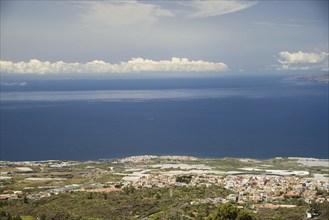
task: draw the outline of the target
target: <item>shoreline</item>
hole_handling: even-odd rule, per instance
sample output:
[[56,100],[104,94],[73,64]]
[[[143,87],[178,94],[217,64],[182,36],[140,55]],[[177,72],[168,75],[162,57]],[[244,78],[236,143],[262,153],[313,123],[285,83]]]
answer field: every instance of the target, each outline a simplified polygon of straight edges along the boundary
[[82,163],[90,161],[95,162],[107,162],[114,161],[123,160],[131,158],[145,158],[145,160],[159,159],[186,160],[186,161],[191,160],[205,160],[210,159],[208,160],[223,159],[233,159],[246,160],[247,163],[249,161],[247,160],[254,161],[259,161],[279,159],[297,160],[310,161],[319,161],[328,162],[328,167],[329,165],[329,157],[327,158],[306,157],[288,156],[279,156],[268,158],[264,158],[242,157],[232,157],[228,156],[224,157],[199,157],[188,155],[150,155],[144,154],[146,155],[134,155],[122,157],[105,158],[93,159],[82,160],[66,159],[54,159],[32,160],[1,160],[0,158],[0,163],[7,162],[34,162],[41,163],[45,162],[72,161],[80,162]]

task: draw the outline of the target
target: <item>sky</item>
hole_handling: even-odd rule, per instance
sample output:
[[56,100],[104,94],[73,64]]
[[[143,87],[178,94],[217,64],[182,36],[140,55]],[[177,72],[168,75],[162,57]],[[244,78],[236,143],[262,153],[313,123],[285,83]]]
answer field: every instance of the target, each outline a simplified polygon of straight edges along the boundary
[[151,77],[157,75],[178,76],[202,76],[241,72],[286,72],[284,71],[315,73],[328,72],[328,1],[305,0],[299,1],[193,1],[139,1],[135,0],[125,1],[1,1],[1,74],[11,75],[28,74],[44,75],[69,74],[98,74],[113,75],[129,73],[134,74],[143,74]]

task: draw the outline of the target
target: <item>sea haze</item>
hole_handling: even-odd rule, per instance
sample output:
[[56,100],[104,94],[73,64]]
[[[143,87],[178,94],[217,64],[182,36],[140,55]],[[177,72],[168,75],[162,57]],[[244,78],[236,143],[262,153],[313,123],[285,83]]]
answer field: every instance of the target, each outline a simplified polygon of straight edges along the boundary
[[2,84],[1,101],[1,160],[29,160],[62,159],[83,160],[120,157],[145,154],[166,155],[190,155],[202,157],[236,157],[269,158],[277,156],[295,156],[328,158],[328,83],[284,81],[282,76],[243,77],[239,76],[224,76],[218,78],[204,79],[151,79],[119,80],[28,80],[20,83],[9,79]]

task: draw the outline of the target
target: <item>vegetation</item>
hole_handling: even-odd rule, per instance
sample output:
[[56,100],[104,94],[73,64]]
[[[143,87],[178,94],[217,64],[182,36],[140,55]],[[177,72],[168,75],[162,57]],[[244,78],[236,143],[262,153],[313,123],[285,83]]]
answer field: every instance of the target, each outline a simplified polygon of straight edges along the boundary
[[215,197],[225,197],[231,193],[230,191],[217,186],[211,187],[190,187],[166,188],[138,189],[128,187],[122,192],[101,193],[79,192],[66,193],[48,198],[39,200],[29,200],[27,204],[23,200],[2,201],[0,209],[0,220],[5,220],[9,219],[13,220],[20,219],[26,220],[39,219],[46,220],[50,219],[55,220],[63,220],[67,219],[74,220],[130,219],[173,219],[188,219],[229,220],[233,219],[237,220],[256,220],[285,219],[289,220],[300,219],[305,219],[305,212],[311,208],[320,214],[316,219],[329,219],[329,203],[327,202],[314,204],[310,207],[304,204],[295,208],[264,209],[260,209],[257,214],[252,214],[248,211],[240,209],[235,205],[231,203],[223,204],[219,206],[211,203],[192,203],[201,199]]
[[303,207],[288,208],[268,209],[260,209],[258,214],[256,216],[255,214],[255,219],[260,220],[294,220],[305,219],[306,215],[307,214],[305,214],[308,209],[308,207],[306,206],[301,206]]
[[321,195],[325,197],[329,196],[329,192],[325,190],[317,189],[316,195]]
[[226,203],[218,207],[217,210],[208,217],[207,220],[252,220],[253,218],[250,214],[245,211],[241,210],[236,206],[235,205],[230,203]]
[[317,216],[317,219],[324,220],[325,220],[329,219],[329,202],[325,202],[321,203],[316,203],[311,205],[311,208],[316,211],[316,212],[320,214],[318,218]]
[[182,176],[177,176],[176,178],[176,182],[179,182],[189,184],[191,182],[192,176],[190,175],[184,175]]
[[7,213],[3,211],[1,211],[0,214],[0,220],[22,220],[22,219],[19,215],[13,216],[9,213]]
[[0,207],[0,211],[11,214],[11,216],[19,215],[23,216],[28,215],[41,219],[58,219],[63,220],[68,219],[72,220],[77,219],[134,219],[138,218],[159,219],[176,219],[182,215],[193,216],[197,219],[201,219],[207,216],[215,210],[215,206],[203,204],[197,205],[191,205],[191,201],[196,201],[201,198],[216,197],[225,197],[232,192],[217,186],[211,187],[181,187],[169,189],[170,188],[134,189],[129,187],[123,192],[100,193],[78,192],[66,193],[48,198],[37,200],[29,200],[27,204],[22,200],[16,200],[8,201]]

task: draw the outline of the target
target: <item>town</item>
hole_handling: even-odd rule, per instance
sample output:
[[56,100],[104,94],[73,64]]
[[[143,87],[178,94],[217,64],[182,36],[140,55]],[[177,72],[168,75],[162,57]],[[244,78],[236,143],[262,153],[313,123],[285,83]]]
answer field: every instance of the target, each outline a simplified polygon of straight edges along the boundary
[[[267,160],[261,160],[242,158],[224,158],[220,159],[200,158],[185,156],[161,156],[146,155],[142,156],[134,156],[121,159],[104,159],[96,161],[88,161],[84,162],[56,160],[38,161],[23,161],[19,162],[1,161],[0,190],[0,201],[30,201],[46,199],[60,194],[73,192],[102,193],[122,192],[146,189],[171,189],[189,187],[201,187],[205,188],[217,186],[229,191],[225,197],[218,197],[210,196],[189,201],[191,205],[211,203],[215,205],[231,202],[236,204],[239,208],[248,210],[255,213],[268,209],[291,209],[306,204],[329,203],[329,161],[325,159],[305,158],[283,158],[279,157]],[[303,214],[305,218],[315,218],[322,213],[308,208]]]

